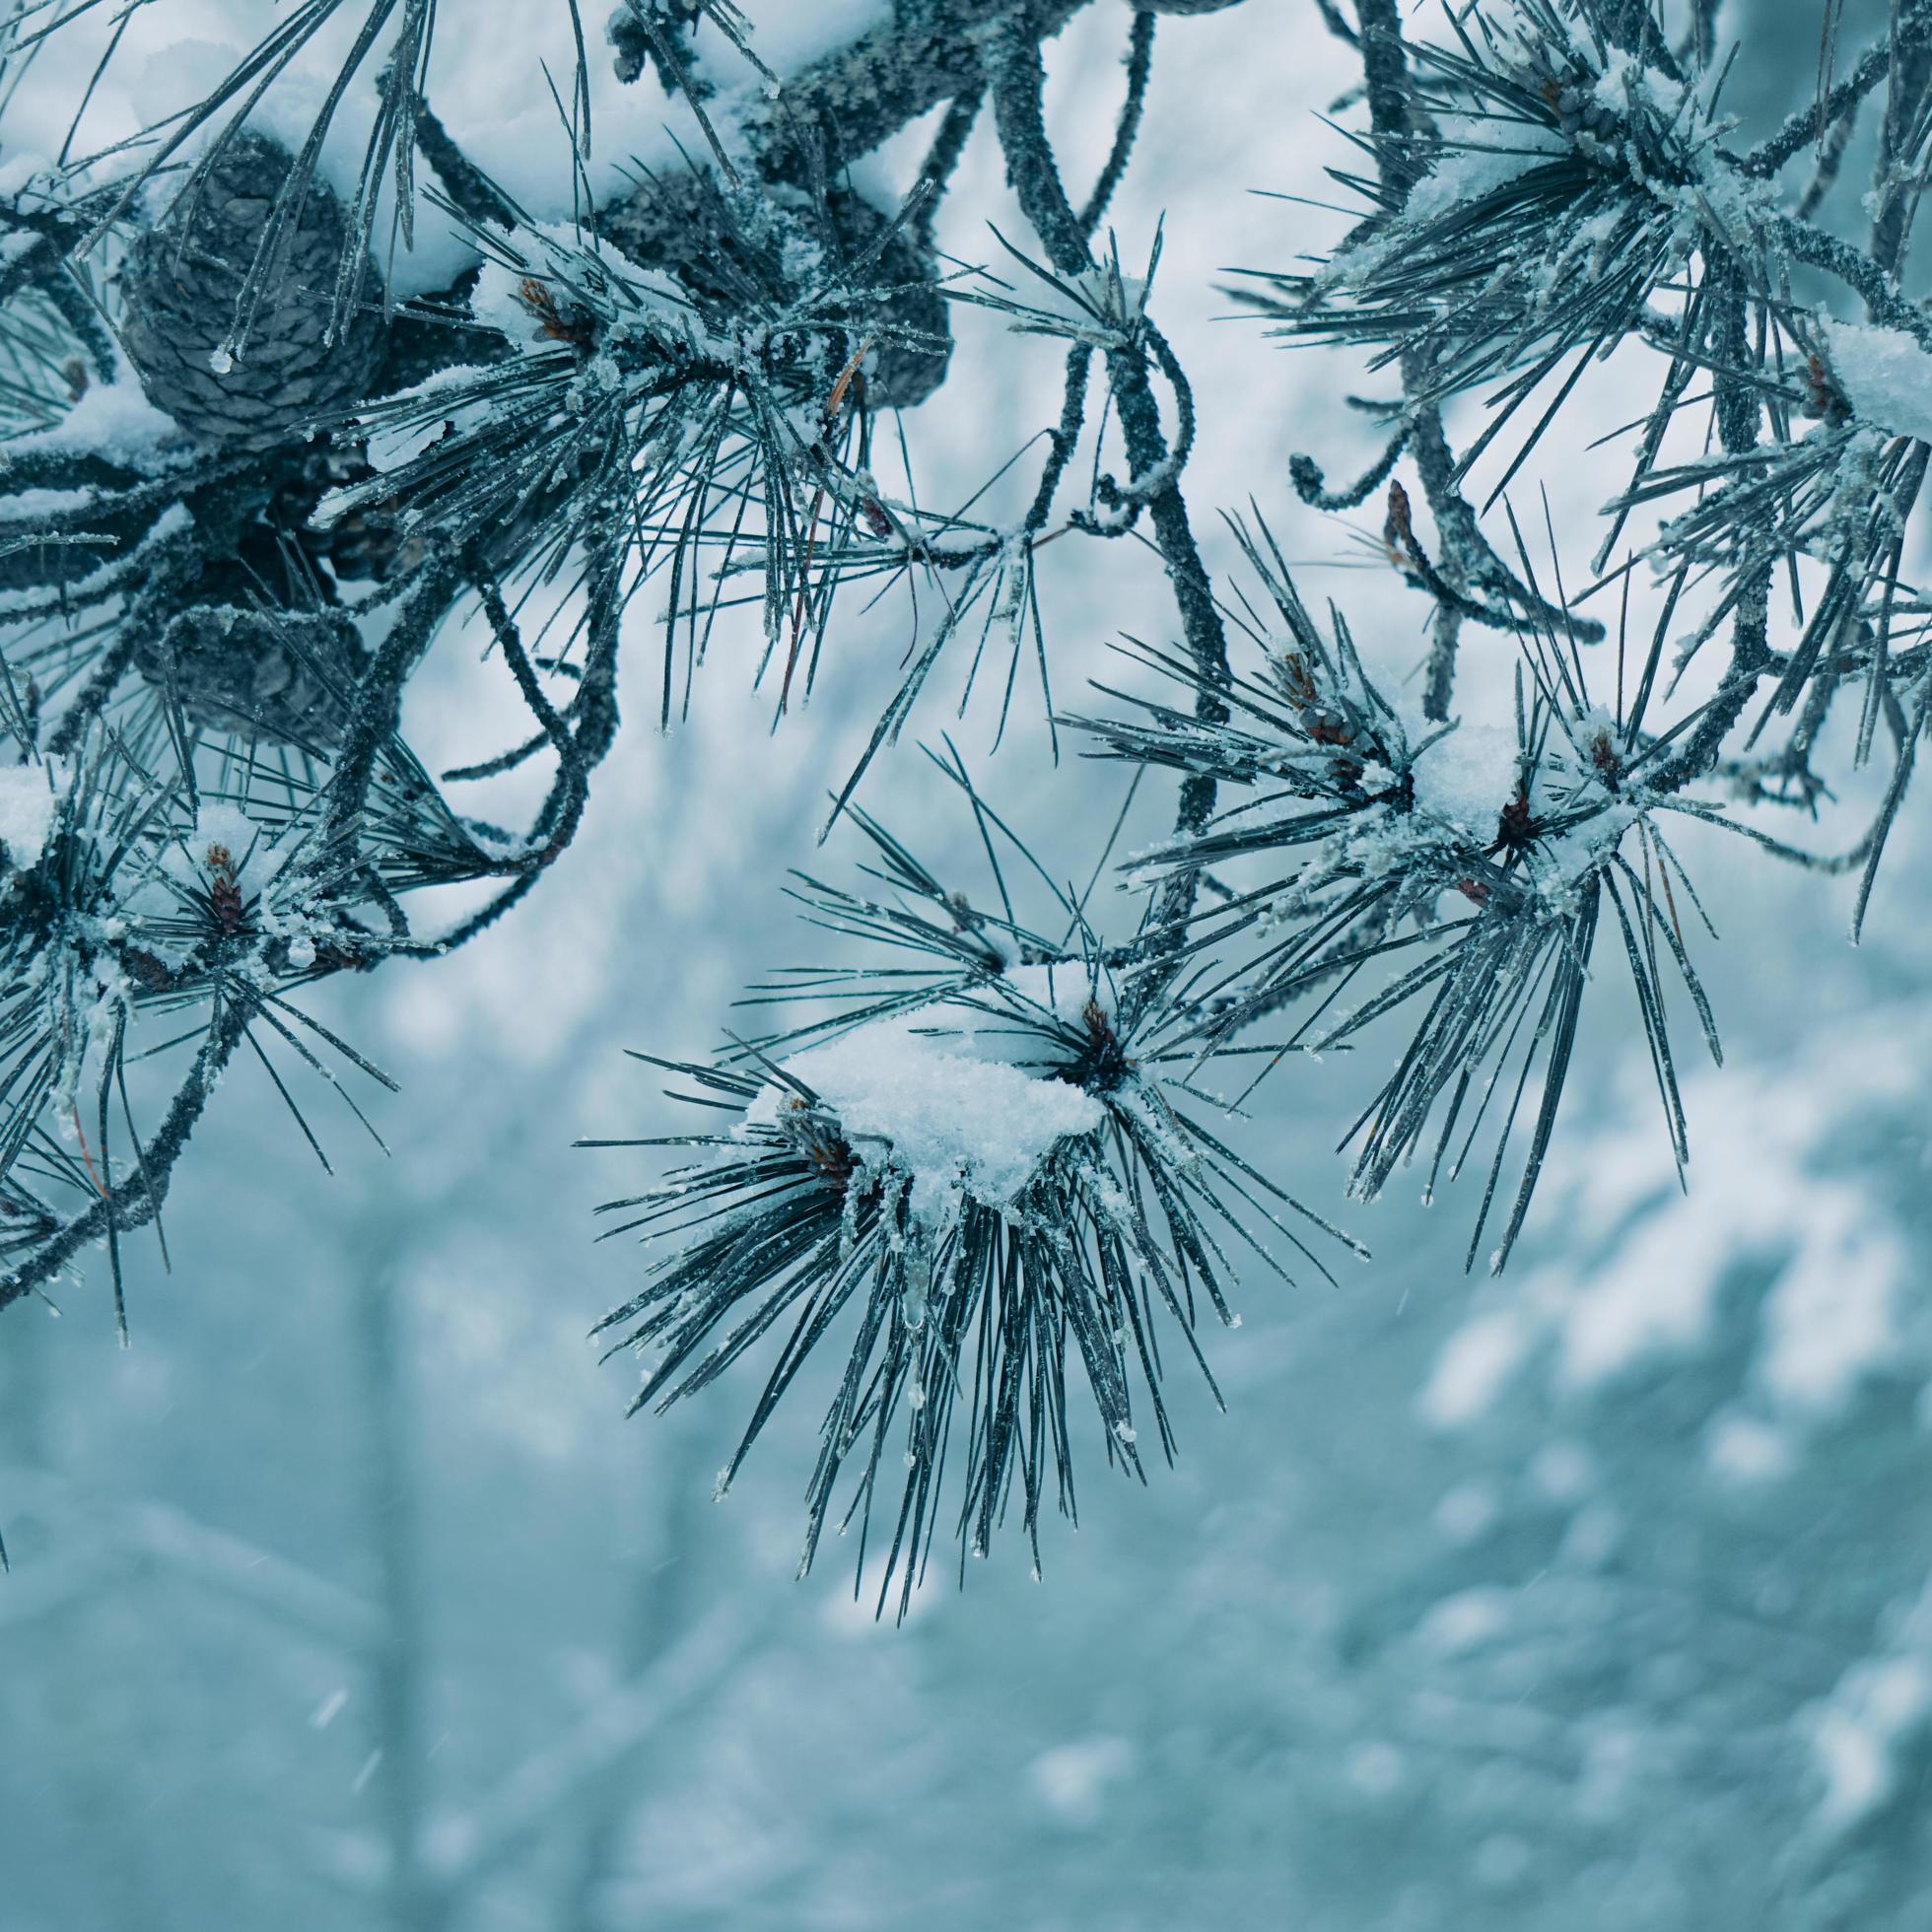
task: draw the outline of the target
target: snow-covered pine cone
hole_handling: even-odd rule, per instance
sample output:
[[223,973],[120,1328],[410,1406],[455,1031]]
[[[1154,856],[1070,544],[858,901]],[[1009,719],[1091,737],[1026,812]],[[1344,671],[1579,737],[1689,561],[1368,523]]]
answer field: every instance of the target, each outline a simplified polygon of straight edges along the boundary
[[338,268],[349,240],[341,208],[324,182],[311,180],[298,220],[285,230],[267,286],[239,354],[227,352],[239,298],[293,162],[287,150],[259,134],[243,130],[224,147],[198,187],[185,189],[163,221],[136,242],[121,274],[122,340],[151,399],[205,445],[262,450],[289,440],[319,415],[359,398],[380,355],[382,329],[368,287],[333,342],[329,334]]
[[366,666],[367,653],[353,622],[339,610],[271,611],[199,603],[178,615],[162,633],[136,650],[136,667],[157,690],[172,690],[192,722],[212,729],[325,751],[339,740],[356,681]]

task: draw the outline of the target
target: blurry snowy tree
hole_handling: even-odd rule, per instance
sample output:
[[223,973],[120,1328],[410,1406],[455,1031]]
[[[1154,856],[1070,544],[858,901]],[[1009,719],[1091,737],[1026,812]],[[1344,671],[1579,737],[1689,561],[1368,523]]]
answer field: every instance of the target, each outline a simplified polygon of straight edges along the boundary
[[[809,1488],[808,1563],[849,1460],[861,1529],[895,1469],[886,1570],[905,1602],[943,1513],[978,1552],[1001,1518],[1074,1503],[1069,1352],[1097,1409],[1099,1453],[1132,1474],[1174,1437],[1159,1387],[1164,1334],[1195,1357],[1198,1301],[1226,1319],[1238,1269],[1326,1268],[1344,1238],[1233,1143],[1241,1101],[1288,1060],[1410,1024],[1393,1072],[1346,1135],[1364,1201],[1419,1155],[1433,1187],[1485,1147],[1471,1262],[1491,1228],[1498,1270],[1525,1226],[1592,986],[1622,971],[1678,1174],[1690,1142],[1667,1005],[1686,997],[1713,1056],[1716,1022],[1690,956],[1700,901],[1665,828],[1727,824],[1738,800],[1822,816],[1839,775],[1819,768],[1834,707],[1856,714],[1846,765],[1885,769],[1870,826],[1833,857],[1735,825],[1764,853],[1858,879],[1856,934],[1932,709],[1932,641],[1906,553],[1932,441],[1932,314],[1900,283],[1932,131],[1932,0],[1898,0],[1868,49],[1839,48],[1830,6],[1816,102],[1757,131],[1728,113],[1714,7],[1626,0],[1489,0],[1414,30],[1393,0],[1313,10],[1360,58],[1359,223],[1310,273],[1252,272],[1243,298],[1290,337],[1369,349],[1397,392],[1361,403],[1387,441],[1366,474],[1336,491],[1308,455],[1290,467],[1305,502],[1344,511],[1387,489],[1380,555],[1430,612],[1417,703],[1334,613],[1311,613],[1259,516],[1234,523],[1242,571],[1211,579],[1185,487],[1197,427],[1188,377],[1157,321],[1159,242],[1127,264],[1103,226],[1138,130],[1160,15],[1219,11],[1197,0],[1142,0],[1131,10],[1119,130],[1091,191],[1069,191],[1043,110],[1043,53],[1080,0],[913,0],[827,8],[784,58],[724,0],[625,0],[596,38],[570,1],[576,71],[528,77],[567,134],[563,220],[526,209],[515,140],[461,139],[438,108],[435,0],[305,0],[130,137],[90,144],[88,105],[142,9],[17,0],[0,41],[10,109],[41,56],[83,37],[94,62],[54,154],[0,150],[6,497],[0,513],[5,992],[0,1129],[7,1303],[39,1291],[104,1241],[120,1305],[123,1240],[159,1220],[170,1177],[231,1061],[260,1064],[320,1154],[284,1072],[350,1087],[386,1076],[300,1002],[316,982],[465,946],[537,887],[577,835],[618,732],[619,633],[647,586],[662,602],[656,721],[683,721],[723,611],[758,613],[757,678],[789,730],[855,604],[904,604],[905,669],[831,808],[866,845],[865,885],[795,888],[850,956],[756,991],[812,1009],[680,1072],[723,1122],[692,1163],[614,1211],[670,1249],[607,1326],[650,1360],[642,1401],[674,1402],[772,1339],[774,1361],[727,1481],[804,1362],[847,1337]],[[1001,723],[1030,657],[1054,722],[1102,757],[1179,775],[1173,828],[1096,901],[1121,834],[1098,842],[1085,887],[1060,883],[950,753],[932,762],[984,840],[993,887],[970,897],[855,801],[947,652],[998,681]],[[917,406],[944,382],[999,390],[1001,370],[952,368],[950,312],[982,307],[1065,357],[1064,404],[1011,518],[933,503],[920,485]],[[1575,588],[1552,518],[1518,518],[1507,490],[1593,363],[1627,342],[1654,357],[1627,480]],[[1173,608],[1148,611],[1108,715],[1053,713],[1039,576],[1075,545],[1127,541],[1160,558]],[[441,637],[476,625],[526,712],[521,737],[433,778],[401,736],[406,689]],[[983,113],[1032,234],[998,240],[998,273],[941,254],[933,218]],[[593,127],[594,65],[661,92],[679,132],[614,169]],[[1494,717],[1458,715],[1458,651],[1479,626],[1517,652],[1513,696]],[[1882,117],[1868,223],[1853,237],[1821,212],[1866,104]],[[864,191],[865,158],[922,119],[932,139],[912,194],[890,206]],[[545,773],[535,808],[506,827],[477,789]],[[1477,462],[1509,449],[1482,505],[1465,492]],[[1484,416],[1460,449],[1446,413],[1470,397]]]

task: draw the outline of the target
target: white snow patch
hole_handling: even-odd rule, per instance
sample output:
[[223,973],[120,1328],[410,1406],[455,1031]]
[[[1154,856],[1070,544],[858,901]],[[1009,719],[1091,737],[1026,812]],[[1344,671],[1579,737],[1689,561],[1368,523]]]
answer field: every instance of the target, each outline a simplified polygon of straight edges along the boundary
[[178,880],[193,886],[207,886],[209,873],[216,868],[232,869],[238,876],[260,862],[270,844],[268,833],[234,805],[225,801],[202,799],[194,825],[164,850],[161,862],[164,870]]
[[1060,960],[1036,965],[1018,965],[1007,967],[1000,977],[1002,984],[1012,990],[1023,1001],[1074,1026],[1084,1025],[1088,1004],[1096,1004],[1105,1012],[1110,1002],[1095,987],[1085,962],[1076,960]]
[[0,844],[4,844],[7,862],[17,870],[30,870],[41,858],[57,800],[47,766],[24,765],[0,768]]
[[[963,1192],[990,1206],[1006,1206],[1020,1193],[1058,1142],[1098,1129],[1105,1115],[1099,1103],[1074,1084],[1038,1077],[959,1050],[959,1040],[932,1037],[931,1015],[877,1021],[790,1059],[785,1070],[820,1097],[868,1165],[891,1166],[909,1176],[911,1213],[929,1227],[945,1221]],[[746,1115],[751,1124],[774,1120],[784,1091],[769,1084]]]
[[1716,1290],[1729,1253],[1727,1243],[1708,1256],[1706,1266],[1674,1264],[1669,1215],[1660,1217],[1634,1235],[1619,1266],[1579,1287],[1571,1298],[1559,1345],[1560,1379],[1574,1389],[1599,1386],[1646,1360],[1691,1354],[1708,1334]]
[[1684,88],[1655,68],[1648,68],[1628,51],[1615,54],[1593,90],[1594,99],[1613,112],[1624,117],[1649,110],[1660,114],[1667,120],[1674,119],[1684,102]]
[[1423,1417],[1436,1427],[1450,1429],[1467,1426],[1487,1411],[1523,1363],[1536,1339],[1536,1326],[1513,1309],[1503,1308],[1474,1318],[1464,1324],[1444,1346],[1418,1403]]
[[109,383],[92,383],[53,427],[13,440],[8,446],[8,454],[84,451],[136,470],[144,468],[170,445],[184,451],[189,448],[172,417],[152,404],[131,375]]
[[1831,370],[1848,404],[1860,422],[1932,443],[1932,356],[1908,333],[1895,328],[1824,318],[1820,324]]
[[1494,838],[1501,809],[1516,797],[1519,781],[1519,749],[1514,727],[1464,724],[1427,748],[1414,766],[1415,800],[1422,809],[1486,843]]
[[[1453,147],[1411,190],[1403,210],[1403,222],[1416,227],[1446,216],[1461,204],[1488,197],[1524,173],[1568,151],[1566,145],[1554,131],[1511,127],[1509,148],[1486,146],[1483,123],[1461,122],[1470,145]],[[1445,136],[1453,142],[1459,138],[1456,126],[1445,128]]]
[[[1110,268],[1091,268],[1074,277],[1058,277],[1052,282],[1042,280],[1028,288],[1019,301],[1030,314],[1048,317],[1064,325],[1069,334],[1102,343],[1134,329],[1144,310],[1148,285],[1144,279],[1122,275],[1118,279]],[[1014,327],[1028,327],[1026,316],[1015,317]]]
[[1804,1721],[1825,1788],[1814,1814],[1814,1824],[1828,1835],[1838,1835],[1863,1822],[1890,1800],[1898,1783],[1898,1747],[1932,1714],[1932,1672],[1921,1655],[1897,1654],[1866,1657],[1851,1665],[1828,1696],[1809,1708]]
[[239,869],[245,863],[251,853],[260,850],[266,843],[264,832],[238,807],[225,801],[201,800],[193,834],[188,842],[191,853],[200,863],[219,863],[214,856],[218,849],[227,851],[233,865]]
[[1739,1069],[1687,1080],[1683,1093],[1696,1147],[1713,1151],[1693,1164],[1690,1194],[1681,1193],[1651,1093],[1636,1090],[1614,1123],[1559,1143],[1544,1207],[1548,1225],[1561,1228],[1564,1258],[1498,1286],[1445,1343],[1418,1403],[1423,1418],[1444,1429],[1473,1425],[1534,1362],[1546,1364],[1555,1394],[1589,1395],[1636,1369],[1698,1355],[1714,1338],[1720,1291],[1741,1264],[1757,1262],[1768,1285],[1757,1307],[1746,1405],[1767,1430],[1792,1435],[1786,1450],[1741,1426],[1714,1429],[1705,1450],[1715,1474],[1762,1481],[1813,1425],[1844,1412],[1868,1377],[1899,1357],[1912,1264],[1904,1232],[1881,1192],[1828,1163],[1845,1121],[1882,1103],[1910,1104],[1924,1065],[1917,1015],[1878,1011],[1854,1036],[1836,1036],[1816,1067],[1801,1062],[1757,1078]]
[[[462,392],[486,374],[485,365],[463,365],[444,370],[368,416],[367,456],[372,467],[384,475],[402,469],[448,429],[459,435],[488,419],[489,405],[474,399],[465,399]],[[330,492],[331,498],[345,503],[356,494],[352,491]],[[325,524],[330,518],[325,510],[317,510],[316,522]],[[450,406],[439,410],[438,402],[447,392]],[[412,405],[408,415],[398,413],[399,403]]]
[[1847,1191],[1838,1191],[1819,1204],[1813,1234],[1784,1270],[1763,1308],[1764,1337],[1758,1370],[1773,1399],[1788,1408],[1828,1414],[1840,1411],[1869,1367],[1887,1357],[1898,1338],[1894,1306],[1905,1274],[1905,1257],[1891,1230],[1869,1224],[1868,1208]]

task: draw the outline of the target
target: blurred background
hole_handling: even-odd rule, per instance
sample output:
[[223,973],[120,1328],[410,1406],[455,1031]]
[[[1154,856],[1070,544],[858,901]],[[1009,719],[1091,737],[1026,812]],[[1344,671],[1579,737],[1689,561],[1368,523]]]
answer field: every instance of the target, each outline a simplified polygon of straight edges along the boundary
[[[1859,950],[1845,942],[1852,884],[1790,874],[1733,839],[1686,834],[1681,849],[1724,939],[1699,951],[1728,1061],[1690,1077],[1690,1190],[1679,1192],[1623,983],[1606,975],[1530,1231],[1501,1280],[1464,1274],[1472,1187],[1347,1208],[1335,1143],[1377,1080],[1346,1056],[1284,1071],[1259,1093],[1241,1149],[1375,1250],[1336,1287],[1251,1282],[1240,1332],[1205,1338],[1229,1413],[1175,1375],[1181,1459],[1138,1489],[1089,1464],[1078,1534],[1055,1522],[1037,1583],[1016,1538],[965,1574],[946,1557],[896,1627],[834,1543],[794,1581],[818,1409],[794,1399],[723,1504],[710,1497],[756,1387],[749,1375],[667,1417],[623,1418],[638,1373],[585,1339],[645,1266],[625,1241],[594,1245],[591,1207],[655,1178],[646,1153],[572,1151],[576,1138],[678,1131],[657,1075],[623,1053],[707,1054],[744,983],[827,952],[782,897],[789,867],[848,879],[857,842],[814,834],[897,677],[905,613],[884,607],[835,627],[813,705],[773,733],[748,633],[716,643],[685,725],[657,734],[654,607],[638,601],[627,726],[579,840],[541,892],[459,956],[324,989],[313,1009],[401,1081],[375,1114],[392,1157],[317,1108],[335,1174],[324,1175],[264,1078],[238,1064],[170,1198],[171,1274],[146,1243],[129,1275],[130,1349],[117,1349],[104,1269],[0,1322],[0,1925],[8,1932],[519,1932],[663,1927],[1563,1928],[1912,1928],[1932,1924],[1932,939],[1924,799],[1907,806]],[[1226,14],[1161,22],[1145,128],[1112,218],[1130,273],[1167,222],[1152,304],[1195,380],[1203,430],[1189,494],[1216,569],[1234,568],[1211,512],[1257,501],[1313,600],[1335,596],[1376,664],[1419,663],[1425,610],[1375,558],[1375,505],[1351,522],[1300,509],[1286,480],[1292,450],[1351,474],[1375,441],[1345,395],[1386,392],[1346,356],[1273,344],[1216,284],[1330,243],[1345,218],[1266,194],[1339,198],[1322,171],[1359,159],[1321,115],[1354,77],[1307,0],[1252,0]],[[977,883],[977,836],[912,742],[950,731],[984,789],[1063,877],[1086,877],[1122,798],[1123,774],[1050,745],[1029,665],[996,756],[1000,667],[957,717],[963,662],[949,662],[861,796],[944,876]],[[1058,411],[1059,355],[966,309],[949,382],[905,423],[923,501],[961,501]],[[1120,635],[1172,635],[1159,570],[1131,546],[1062,543],[1041,558],[1056,702],[1082,709]],[[1596,373],[1512,494],[1546,488],[1566,553],[1586,557],[1621,456],[1583,446],[1636,412],[1623,357]],[[1119,97],[1128,9],[1100,0],[1050,50],[1050,113],[1075,181],[1099,166]],[[1733,109],[1765,123],[1813,92],[1825,0],[1732,0]],[[432,770],[473,755],[516,716],[508,681],[458,630],[418,679],[405,728]],[[983,127],[940,224],[962,260],[997,260],[987,224],[1024,233]],[[513,28],[499,0],[448,0],[441,36],[455,61]],[[1507,689],[1513,645],[1471,633],[1462,710]],[[924,145],[918,130],[877,162],[874,184],[906,184]],[[1851,844],[1859,792],[1836,823],[1798,829],[1819,850]],[[1855,150],[1833,205],[1854,226],[1864,179]],[[1151,838],[1169,802],[1149,780],[1134,825]],[[555,23],[515,51],[525,81]],[[1885,10],[1845,8],[1845,45]]]

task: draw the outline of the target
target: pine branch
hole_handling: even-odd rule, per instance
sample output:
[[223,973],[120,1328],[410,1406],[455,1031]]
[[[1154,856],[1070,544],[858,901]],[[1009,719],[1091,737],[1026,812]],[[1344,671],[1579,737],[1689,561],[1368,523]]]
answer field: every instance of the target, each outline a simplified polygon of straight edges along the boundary
[[[1148,480],[1147,510],[1174,590],[1184,634],[1201,676],[1197,688],[1198,714],[1206,724],[1226,718],[1217,690],[1227,669],[1226,642],[1206,568],[1201,560],[1148,374],[1146,350],[1131,339],[1107,350],[1109,380],[1133,474]],[[1068,201],[1047,136],[1042,111],[1043,73],[1037,43],[1011,23],[988,40],[988,79],[1009,179],[1056,271],[1077,282],[1096,273],[1081,222]],[[1176,829],[1185,834],[1204,829],[1214,807],[1213,779],[1191,773],[1182,783]],[[1156,919],[1156,932],[1178,929],[1192,910],[1197,884],[1194,873],[1183,871],[1170,880]]]

